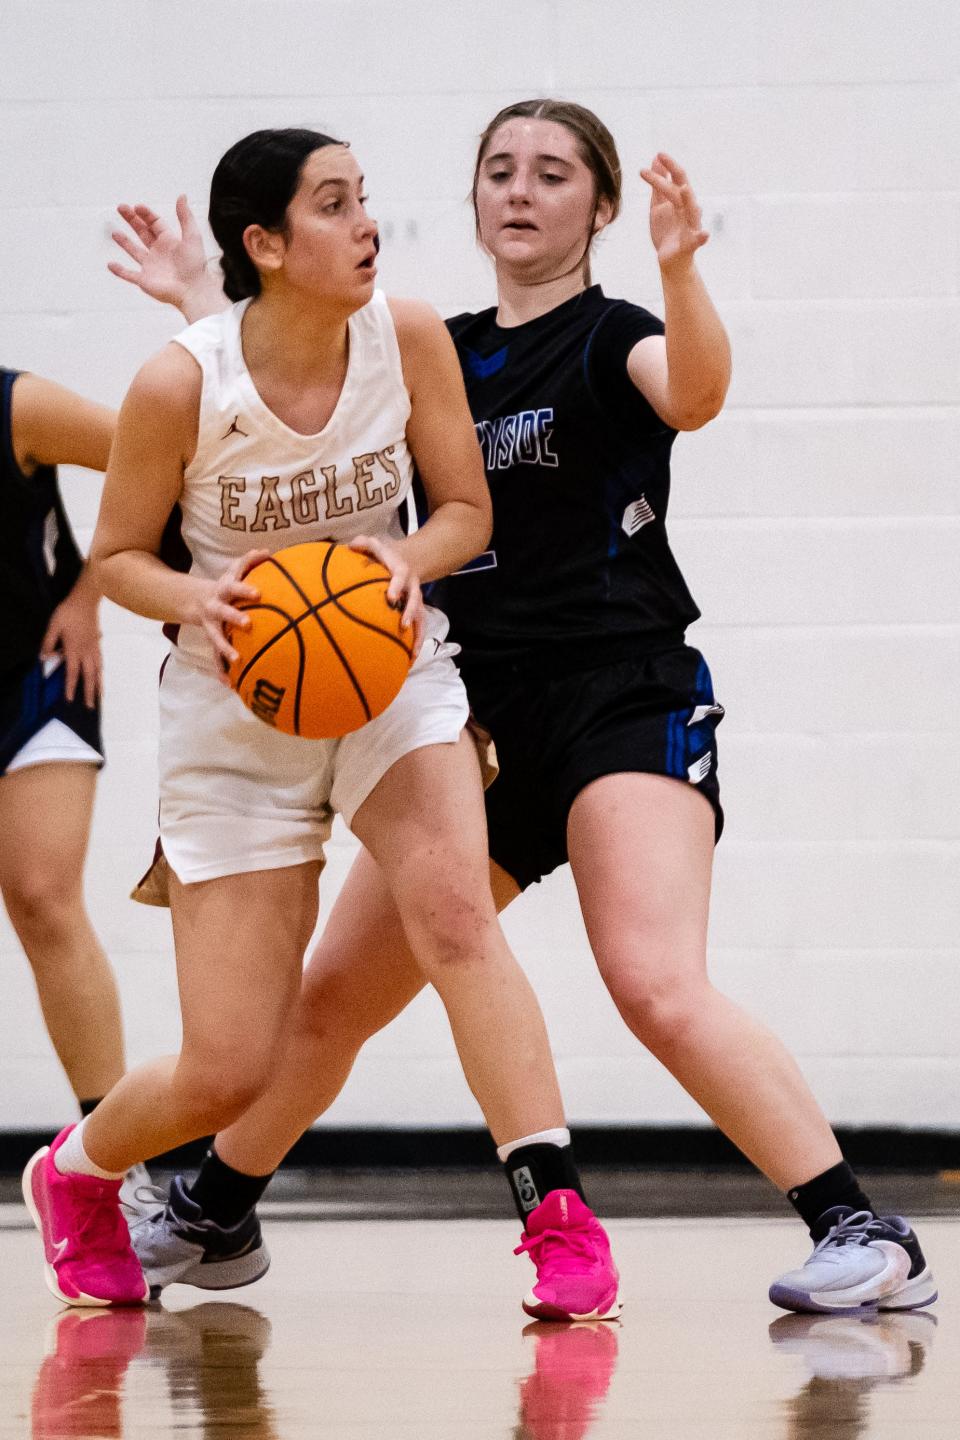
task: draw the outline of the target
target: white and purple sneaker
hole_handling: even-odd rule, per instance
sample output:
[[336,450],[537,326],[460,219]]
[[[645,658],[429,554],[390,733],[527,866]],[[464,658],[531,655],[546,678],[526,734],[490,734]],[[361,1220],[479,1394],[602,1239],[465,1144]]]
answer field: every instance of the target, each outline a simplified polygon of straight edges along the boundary
[[899,1216],[876,1217],[867,1211],[854,1211],[847,1207],[835,1207],[820,1218],[829,1228],[804,1265],[779,1277],[770,1287],[769,1299],[781,1308],[795,1312],[833,1314],[916,1309],[933,1303],[937,1298],[937,1288],[918,1241],[906,1220]]

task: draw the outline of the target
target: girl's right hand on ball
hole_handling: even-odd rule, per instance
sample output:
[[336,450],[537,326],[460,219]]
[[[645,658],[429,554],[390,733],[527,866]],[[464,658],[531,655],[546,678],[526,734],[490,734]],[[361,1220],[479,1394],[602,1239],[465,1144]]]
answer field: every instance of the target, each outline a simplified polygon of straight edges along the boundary
[[238,602],[259,600],[260,591],[245,582],[244,577],[252,568],[269,558],[270,551],[253,549],[235,560],[218,579],[204,582],[205,592],[200,595],[195,623],[201,626],[212,646],[216,658],[218,678],[229,687],[227,672],[231,664],[240,657],[228,639],[228,631],[234,628],[248,630],[251,622],[245,611],[237,608]]

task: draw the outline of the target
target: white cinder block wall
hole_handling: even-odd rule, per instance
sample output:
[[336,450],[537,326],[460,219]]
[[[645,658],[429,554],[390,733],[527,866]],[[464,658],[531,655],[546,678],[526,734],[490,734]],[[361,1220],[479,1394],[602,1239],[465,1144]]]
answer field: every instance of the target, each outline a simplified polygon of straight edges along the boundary
[[[473,245],[466,197],[476,133],[505,101],[556,93],[592,104],[616,133],[628,178],[624,217],[600,246],[595,269],[608,291],[660,308],[637,168],[662,146],[688,166],[713,234],[701,264],[733,335],[736,374],[725,416],[676,445],[672,539],[705,616],[692,637],[707,654],[728,713],[720,735],[727,829],[717,863],[711,954],[716,981],[770,1022],[796,1052],[834,1122],[960,1128],[960,883],[960,629],[958,196],[960,11],[952,0],[810,0],[800,8],[743,0],[487,0],[408,0],[6,0],[2,8],[0,306],[3,363],[39,371],[116,403],[139,362],[175,330],[176,320],[106,274],[112,205],[143,197],[168,212],[182,187],[202,210],[213,165],[230,142],[261,124],[311,123],[353,140],[385,238],[381,271],[386,289],[426,296],[446,313],[491,302],[491,275]],[[162,644],[152,626],[109,608],[106,619],[108,768],[102,777],[89,872],[90,906],[120,975],[132,1060],[176,1047],[178,1022],[168,917],[128,903],[126,892],[151,852],[154,815],[154,682]],[[509,934],[543,998],[572,1118],[583,1122],[698,1123],[700,1112],[628,1036],[594,974],[566,871],[525,897],[506,918]],[[425,996],[363,1058],[329,1122],[367,1125],[477,1123],[437,1003]],[[70,1111],[69,1093],[48,1048],[27,968],[6,925],[0,933],[0,1127],[51,1125]],[[96,476],[65,476],[68,503],[82,538],[88,538],[99,494]],[[338,835],[324,887],[328,903],[351,858],[350,836]]]

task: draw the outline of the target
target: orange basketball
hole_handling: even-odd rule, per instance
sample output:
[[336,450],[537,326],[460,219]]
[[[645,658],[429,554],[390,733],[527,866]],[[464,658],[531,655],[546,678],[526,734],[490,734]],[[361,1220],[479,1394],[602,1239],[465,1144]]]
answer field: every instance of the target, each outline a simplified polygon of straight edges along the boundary
[[342,737],[381,713],[397,695],[410,667],[413,631],[401,629],[400,616],[385,600],[390,574],[381,563],[340,545],[322,541],[283,548],[251,570],[244,579],[260,591],[260,600],[237,605],[250,615],[250,630],[232,629],[229,639],[240,657],[229,667],[230,682],[248,708],[266,723],[286,733],[314,739]]

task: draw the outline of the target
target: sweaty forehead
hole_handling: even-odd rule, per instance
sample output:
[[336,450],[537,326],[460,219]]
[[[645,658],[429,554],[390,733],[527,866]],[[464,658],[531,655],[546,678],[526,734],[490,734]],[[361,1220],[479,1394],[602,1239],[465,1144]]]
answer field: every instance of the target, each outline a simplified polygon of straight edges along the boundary
[[576,138],[566,126],[551,120],[529,117],[514,117],[501,124],[491,137],[485,155],[508,154],[524,155],[551,154],[574,163],[580,158]]

